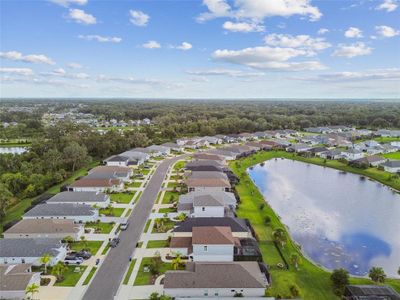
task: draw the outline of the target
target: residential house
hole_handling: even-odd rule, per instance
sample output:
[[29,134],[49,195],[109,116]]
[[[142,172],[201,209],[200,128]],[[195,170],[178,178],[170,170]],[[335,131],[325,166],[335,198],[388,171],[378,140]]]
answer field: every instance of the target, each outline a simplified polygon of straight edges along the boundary
[[252,297],[263,297],[265,294],[265,289],[268,283],[265,274],[261,272],[258,262],[194,262],[186,264],[186,269],[181,271],[167,271],[164,280],[164,293],[169,296],[174,297],[233,297],[237,296]]
[[82,204],[94,206],[104,208],[110,205],[110,195],[100,192],[73,192],[65,191],[57,194],[46,201],[49,204],[61,204],[65,203]]
[[88,178],[84,177],[84,178],[78,180],[68,186],[68,191],[81,192],[96,192],[115,191],[119,191],[123,189],[124,185],[123,181],[117,178],[112,179],[96,178]]
[[199,160],[197,161],[193,161],[186,164],[185,168],[186,170],[197,171],[215,171],[222,172],[223,170],[223,165],[220,163],[216,161],[212,160]]
[[128,181],[133,174],[133,170],[131,168],[123,166],[99,166],[92,169],[88,172],[90,174],[97,173],[112,174],[113,177],[118,178],[124,181],[124,182]]
[[84,229],[82,225],[74,223],[74,220],[40,219],[23,219],[3,233],[4,238],[8,239],[13,238],[55,238],[60,240],[68,236],[72,237],[75,240],[79,240],[84,233]]
[[376,135],[384,137],[400,137],[400,130],[389,130],[381,129],[376,132]]
[[171,150],[171,148],[169,147],[157,145],[152,145],[146,148],[152,152],[157,154],[154,156],[166,156],[170,154]]
[[305,152],[312,148],[310,145],[304,144],[294,144],[286,148],[286,151],[289,152],[293,152],[300,153]]
[[233,152],[228,150],[225,148],[220,148],[218,149],[212,149],[207,151],[207,153],[209,153],[221,156],[225,158],[225,160],[233,160],[237,158],[239,154],[237,152]]
[[202,152],[203,153],[194,153],[193,156],[193,160],[212,160],[216,161],[221,164],[225,164],[226,162],[225,158],[223,156],[215,154],[210,153],[206,153]]
[[399,148],[390,144],[383,144],[380,146],[383,151],[383,153],[393,153],[399,151]]
[[188,189],[189,192],[196,191],[205,191],[209,192],[218,191],[230,191],[231,187],[231,185],[228,180],[219,178],[212,178],[214,179],[206,178],[190,178],[185,180],[185,184],[187,185]]
[[249,142],[248,142],[244,145],[251,148],[252,148],[256,151],[258,151],[262,149],[263,147],[261,143],[260,142],[256,142],[253,141]]
[[218,199],[210,195],[200,195],[202,196],[197,196],[193,198],[193,212],[191,216],[196,218],[203,217],[224,217],[225,215],[225,211],[226,207],[225,204]]
[[221,144],[223,143],[223,139],[216,136],[206,136],[201,139],[204,140],[208,142],[210,144]]
[[89,205],[74,204],[70,203],[63,204],[41,204],[37,205],[23,215],[23,219],[70,219],[77,223],[93,222],[97,221],[99,215],[98,210]]
[[400,160],[392,160],[381,164],[385,171],[392,173],[400,173]]
[[396,292],[393,288],[385,285],[347,285],[344,290],[343,299],[346,300],[400,300],[400,294]]
[[114,155],[104,160],[104,164],[108,166],[128,166],[129,158],[128,156],[120,155]]
[[376,167],[386,162],[386,158],[380,156],[374,155],[370,156],[368,156],[358,159],[352,161],[351,164],[354,165],[362,167],[367,167],[371,166]]
[[36,266],[42,265],[40,258],[45,254],[49,254],[51,257],[49,264],[51,266],[64,259],[67,252],[66,245],[62,244],[59,239],[45,238],[23,238],[19,239],[15,238],[16,239],[0,239],[0,264],[21,264],[27,263]]
[[[216,199],[218,203],[222,204],[223,207],[228,208],[232,210],[236,207],[237,201],[234,194],[229,192],[207,192],[201,191],[199,192],[190,192],[186,194],[180,195],[179,199],[178,208],[178,213],[184,213],[188,215],[192,214],[194,211],[194,199],[202,196],[209,197]],[[211,213],[215,210],[221,211],[220,210],[211,208]],[[202,209],[198,201],[197,203],[198,207]]]
[[390,142],[390,145],[395,147],[400,148],[400,141],[392,141],[394,142]]
[[306,151],[309,153],[314,156],[320,156],[321,154],[327,152],[325,151],[330,151],[325,147],[313,147]]
[[125,156],[129,158],[128,165],[129,166],[139,166],[143,164],[144,164],[144,162],[150,159],[150,157],[149,153],[142,152],[136,151],[134,149],[123,152],[121,155]]
[[6,299],[21,300],[26,299],[26,294],[25,292],[27,287],[33,284],[40,286],[40,273],[36,272],[32,272],[31,264],[10,264],[4,265],[0,265],[0,299]]
[[161,146],[165,147],[170,148],[171,151],[182,152],[184,150],[184,146],[182,145],[178,145],[177,143],[173,143],[170,142],[166,143],[165,143],[161,145]]
[[320,157],[326,159],[330,159],[334,160],[339,159],[343,157],[342,154],[342,150],[340,149],[332,149],[334,150],[325,151],[327,152],[322,152],[320,155]]
[[256,132],[252,134],[258,139],[264,139],[270,137],[268,133],[266,132]]
[[344,158],[349,161],[355,160],[363,157],[364,155],[365,154],[361,151],[356,149],[349,149],[347,150],[343,150],[341,153]]
[[187,173],[187,178],[193,179],[196,178],[203,178],[216,179],[220,179],[229,180],[227,175],[225,173],[216,171],[189,171],[188,175]]

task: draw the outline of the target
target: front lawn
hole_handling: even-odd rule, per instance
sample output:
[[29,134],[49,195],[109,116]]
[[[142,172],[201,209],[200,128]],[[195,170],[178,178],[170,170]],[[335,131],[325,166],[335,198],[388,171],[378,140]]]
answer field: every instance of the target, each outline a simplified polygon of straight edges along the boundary
[[166,191],[162,200],[162,204],[167,204],[172,203],[176,201],[178,201],[180,193],[179,192],[171,191]]
[[126,187],[137,188],[138,188],[142,185],[142,181],[135,181],[132,183],[128,183],[127,182]]
[[130,263],[130,264],[125,277],[123,283],[124,285],[128,284],[129,280],[130,277],[134,268],[136,261],[136,259],[133,259]]
[[159,209],[159,211],[157,212],[162,213],[170,213],[177,212],[177,208],[175,207],[171,207],[167,208],[163,208]]
[[119,203],[128,204],[129,204],[136,192],[137,191],[132,191],[134,192],[124,193],[116,193],[110,194],[111,201]]
[[[88,266],[65,266],[69,269],[63,274],[64,279],[61,281],[54,284],[55,286],[74,287],[78,282],[87,267]],[[75,272],[76,269],[77,271],[79,267],[79,272]]]
[[84,281],[83,285],[87,285],[89,284],[97,269],[98,268],[94,266],[90,271],[88,275]]
[[181,169],[186,165],[186,161],[180,161],[176,162],[173,168],[173,169],[177,171]]
[[152,231],[152,233],[165,233],[169,230],[173,228],[174,228],[175,222],[172,221],[168,218],[158,218],[154,220],[154,225]]
[[103,242],[104,241],[80,241],[78,242],[74,242],[70,244],[70,249],[74,251],[80,251],[84,249],[86,249],[90,251],[92,255],[96,255],[97,252],[101,246]]
[[85,224],[85,228],[93,228],[95,229],[95,233],[102,234],[106,234],[110,233],[113,228],[115,224],[116,223],[112,223],[94,222],[89,222]]
[[175,188],[176,186],[176,188],[180,186],[181,185],[177,182],[168,182],[167,187],[168,188]]
[[168,248],[169,246],[169,240],[149,240],[147,244],[147,248]]
[[106,207],[108,208],[103,208],[99,210],[99,214],[102,215],[113,217],[120,217],[125,209],[126,208],[122,208]]
[[150,271],[146,272],[145,273],[144,268],[145,266],[149,266],[155,258],[149,257],[145,257],[147,258],[143,258],[137,275],[135,280],[134,285],[149,285],[154,284],[154,280],[159,276],[163,274],[167,271],[173,269],[171,263],[167,263],[161,262],[157,275],[152,275]]

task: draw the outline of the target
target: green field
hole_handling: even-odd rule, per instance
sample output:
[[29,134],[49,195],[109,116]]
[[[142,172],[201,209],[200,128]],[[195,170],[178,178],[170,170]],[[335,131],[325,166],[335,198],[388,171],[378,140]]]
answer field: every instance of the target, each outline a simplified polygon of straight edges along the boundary
[[[251,166],[272,158],[279,157],[284,157],[314,163],[323,164],[323,160],[301,158],[285,152],[275,151],[269,152],[260,152],[250,157],[233,162],[230,165],[232,169],[240,178],[240,183],[235,187],[242,201],[237,210],[238,217],[249,219],[257,235],[264,260],[270,267],[270,271],[272,278],[272,287],[268,289],[267,294],[277,297],[287,298],[292,297],[290,290],[291,285],[299,286],[300,291],[300,296],[305,299],[339,299],[333,294],[330,279],[330,273],[322,269],[304,257],[299,248],[291,239],[283,224],[273,210],[266,203],[262,195],[247,174],[246,169]],[[277,228],[284,228],[288,239],[286,245],[282,248],[282,252],[288,263],[292,254],[297,254],[301,259],[298,271],[291,265],[288,271],[277,267],[277,263],[282,263],[282,260],[276,248],[273,244],[272,235],[272,231]],[[400,290],[400,281],[392,279],[386,281],[391,285],[398,290]],[[338,169],[345,167],[346,171],[349,171],[348,167],[338,162],[330,162],[329,166],[332,165]],[[351,283],[372,283],[367,279],[353,278]],[[267,216],[271,219],[270,223],[267,226],[264,221]],[[260,210],[260,204],[265,204],[264,209]]]
[[136,191],[132,191],[134,192],[124,193],[114,193],[110,194],[111,201],[119,203],[128,204],[129,204],[134,195],[135,195]]
[[392,153],[388,153],[383,155],[385,158],[392,159],[400,160],[400,151]]

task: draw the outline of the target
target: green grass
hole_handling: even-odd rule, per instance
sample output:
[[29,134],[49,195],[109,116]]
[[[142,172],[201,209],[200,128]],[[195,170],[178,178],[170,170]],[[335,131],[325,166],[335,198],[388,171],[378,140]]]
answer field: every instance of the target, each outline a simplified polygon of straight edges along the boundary
[[[11,221],[20,219],[24,212],[31,204],[32,200],[33,200],[41,196],[42,195],[32,198],[23,199],[19,201],[14,205],[6,210],[5,216],[1,218],[0,227],[0,233],[4,232],[3,231],[3,225]],[[67,179],[61,183],[54,186],[50,188],[42,194],[55,194],[60,192],[60,187],[66,184],[71,184],[77,177],[83,176],[87,174],[87,170],[97,166],[99,162],[96,161],[92,163],[87,167],[83,168],[76,171]]]
[[[162,204],[168,204],[177,201],[178,201],[179,197],[179,192],[170,191],[166,191],[162,200]],[[171,201],[172,198],[172,202]]]
[[151,240],[149,241],[148,241],[146,249],[147,248],[165,248],[169,247],[169,241],[167,240]]
[[136,191],[132,191],[134,192],[124,193],[116,193],[110,194],[111,201],[119,203],[128,204],[129,204],[134,195],[135,195]]
[[130,263],[130,264],[125,277],[123,283],[124,285],[128,284],[129,279],[131,275],[136,262],[136,259],[133,259]]
[[76,251],[80,251],[83,249],[88,249],[91,253],[92,255],[96,255],[97,252],[101,246],[103,242],[101,241],[86,241],[86,246],[84,242],[80,241],[78,242],[74,242],[70,244],[71,251],[72,250]]
[[125,209],[126,208],[111,208],[113,209],[107,208],[103,208],[99,210],[99,214],[102,214],[107,216],[120,217]]
[[[63,280],[54,284],[56,286],[72,287],[76,285],[87,267],[88,266],[67,266],[67,271],[63,274],[64,278]],[[80,268],[80,272],[74,272],[75,268],[78,268],[76,267]]]
[[179,186],[179,183],[175,182],[168,182],[167,187],[168,188],[174,188]]
[[107,243],[107,244],[104,248],[101,254],[104,255],[106,255],[107,252],[110,247],[110,243]]
[[171,207],[167,208],[163,208],[159,209],[159,211],[157,212],[162,213],[170,213],[177,212],[177,208]]
[[[265,262],[270,266],[270,271],[272,278],[272,287],[267,290],[268,295],[286,297],[290,297],[290,286],[295,284],[299,287],[302,299],[339,299],[333,294],[330,279],[330,273],[322,269],[304,257],[299,248],[291,239],[283,224],[272,209],[265,201],[262,195],[247,174],[246,169],[251,166],[272,158],[279,157],[283,157],[320,164],[324,165],[323,160],[317,159],[307,159],[299,157],[280,151],[272,151],[270,152],[260,152],[249,157],[230,164],[232,169],[240,178],[240,183],[235,187],[242,201],[237,210],[238,217],[249,219],[258,237],[261,251]],[[287,270],[282,270],[276,267],[276,264],[282,262],[281,258],[272,241],[271,232],[277,228],[283,228],[286,232],[288,239],[286,245],[283,247],[282,252],[287,261],[290,262],[290,256],[295,253],[301,258],[301,263],[298,271],[291,267]],[[347,166],[337,161],[326,163],[327,166],[333,166],[337,169],[343,168],[347,171],[351,171]],[[270,217],[271,221],[269,225],[264,225],[264,220],[266,216]],[[264,210],[259,210],[260,204],[265,204]],[[390,284],[394,287],[399,285],[395,279],[396,284]]]
[[[153,226],[152,233],[165,233],[169,230],[173,228],[175,224],[175,222],[174,222],[169,219],[164,219],[163,226],[163,228],[161,228],[158,230],[157,230],[155,225]],[[155,223],[156,221],[158,219],[155,219]]]
[[[150,272],[144,272],[143,269],[145,265],[149,265],[151,262],[152,258],[150,257],[145,257],[147,258],[143,258],[136,278],[134,284],[135,285],[150,285],[151,283],[151,278],[152,276]],[[162,263],[158,276],[164,274],[167,270],[172,270],[172,266],[171,263]]]
[[115,224],[113,223],[105,223],[99,222],[97,223],[91,222],[85,224],[85,228],[93,228],[95,229],[95,233],[106,234],[110,233]]
[[151,222],[150,218],[149,220],[147,220],[144,230],[144,233],[147,233],[148,230]]
[[178,175],[174,175],[170,176],[170,179],[173,180],[178,180],[182,179],[182,176]]
[[176,162],[173,168],[173,169],[177,171],[181,169],[185,166],[186,162],[187,161],[179,161],[177,162]]
[[400,151],[397,152],[389,153],[383,155],[385,158],[392,159],[400,160]]
[[98,268],[94,266],[90,271],[88,275],[85,280],[84,279],[83,285],[87,285],[89,284],[97,269]]
[[138,188],[142,185],[142,181],[133,181],[135,182],[126,184],[126,187]]

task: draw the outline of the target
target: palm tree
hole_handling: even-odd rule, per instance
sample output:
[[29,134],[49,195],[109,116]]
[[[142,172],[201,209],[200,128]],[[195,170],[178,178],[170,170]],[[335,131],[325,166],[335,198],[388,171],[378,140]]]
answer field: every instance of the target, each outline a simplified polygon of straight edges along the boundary
[[382,283],[385,281],[386,275],[381,267],[372,267],[369,271],[369,277],[370,277],[372,281]]
[[185,213],[182,213],[178,215],[177,218],[179,221],[184,221],[186,218],[187,217]]
[[44,273],[47,274],[47,266],[51,260],[53,258],[47,253],[45,253],[40,259],[40,263],[43,264],[44,264],[44,269],[45,267]]
[[25,294],[29,295],[30,293],[30,299],[33,299],[34,294],[38,293],[39,291],[39,286],[37,284],[33,283],[32,284],[27,286],[25,292]]
[[287,239],[285,232],[282,228],[279,228],[275,230],[272,235],[275,242],[278,243],[282,248],[285,244]]
[[299,264],[301,259],[300,258],[297,254],[292,254],[290,259],[291,259],[292,264],[295,266],[295,269],[298,269],[298,264]]
[[63,262],[58,262],[52,269],[52,275],[55,275],[58,281],[62,280],[63,276],[63,275],[68,269],[69,268],[62,263]]
[[176,257],[173,259],[171,263],[174,270],[177,270],[182,263],[182,259],[180,254],[178,253]]

